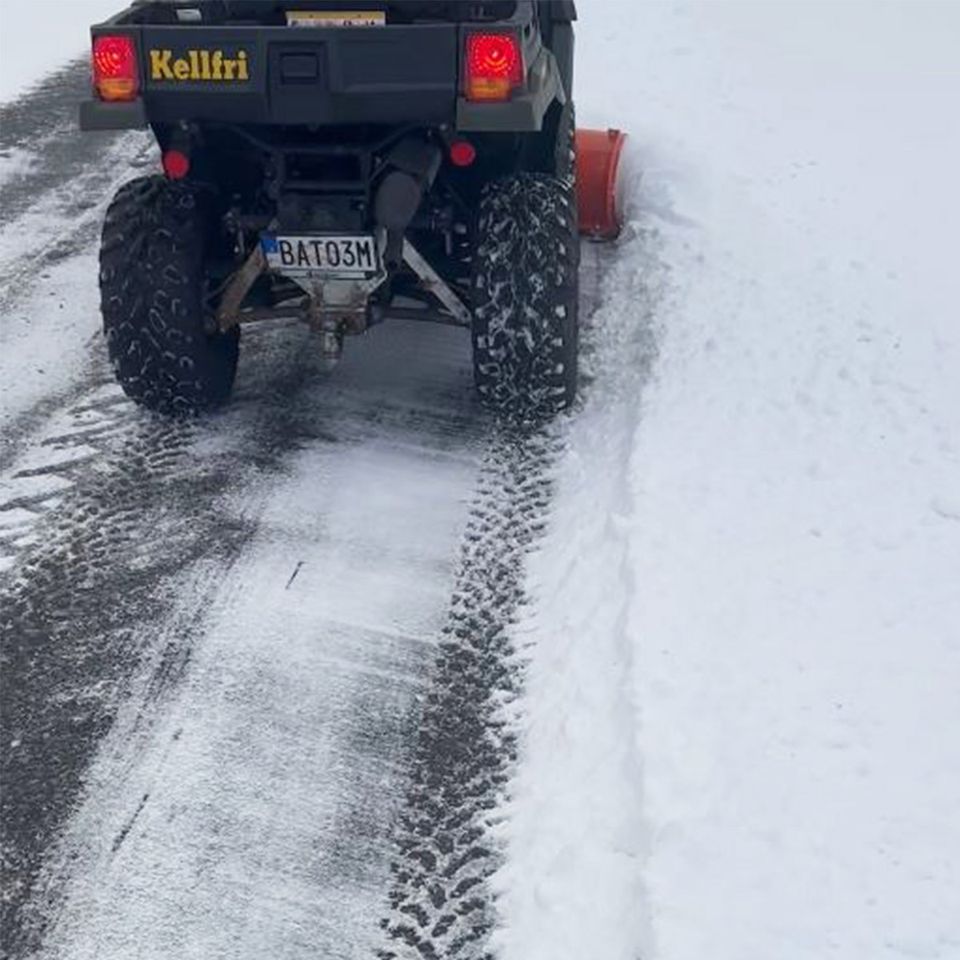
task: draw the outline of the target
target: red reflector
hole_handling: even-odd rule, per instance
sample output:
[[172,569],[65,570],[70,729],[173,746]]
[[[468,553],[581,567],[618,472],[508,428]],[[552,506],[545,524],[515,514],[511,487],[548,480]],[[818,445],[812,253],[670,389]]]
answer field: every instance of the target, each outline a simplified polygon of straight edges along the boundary
[[455,166],[462,167],[468,167],[476,160],[476,149],[473,144],[465,140],[454,141],[450,146],[449,151],[450,160]]
[[94,87],[101,99],[108,101],[134,100],[139,92],[139,82],[136,49],[133,39],[128,36],[99,36],[94,39],[92,59]]
[[165,173],[168,178],[174,180],[184,179],[190,170],[190,158],[180,150],[172,149],[165,152],[162,157],[162,165]]
[[515,88],[521,86],[524,80],[524,69],[522,53],[517,37],[511,33],[472,33],[467,36],[466,46],[465,91],[468,99],[475,101],[500,101],[508,99]]

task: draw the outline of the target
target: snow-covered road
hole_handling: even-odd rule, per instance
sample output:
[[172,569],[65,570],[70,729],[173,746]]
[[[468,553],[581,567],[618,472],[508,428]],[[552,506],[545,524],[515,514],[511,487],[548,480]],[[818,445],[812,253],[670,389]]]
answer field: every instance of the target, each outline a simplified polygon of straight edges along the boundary
[[[0,231],[4,395],[0,475],[0,632],[3,642],[3,946],[18,957],[38,948],[50,957],[351,957],[423,949],[478,956],[497,919],[485,881],[501,862],[501,843],[489,832],[509,781],[515,734],[500,713],[518,692],[509,631],[523,598],[524,555],[542,530],[556,439],[497,426],[481,414],[471,394],[468,338],[460,331],[396,321],[353,343],[336,372],[324,373],[309,333],[287,323],[248,330],[235,397],[226,413],[195,423],[165,423],[133,409],[112,381],[97,333],[95,242],[97,221],[115,185],[155,159],[144,137],[80,138],[58,95],[83,86],[82,75],[68,70],[6,109],[2,150],[24,159],[2,186],[8,214]],[[603,259],[597,251],[584,287],[588,310],[601,282]]]
[[[280,432],[271,423],[257,447],[231,451],[231,461],[278,458],[275,480],[229,494],[227,525],[251,529],[243,549],[228,567],[204,561],[180,581],[190,609],[176,610],[174,623],[200,617],[203,641],[187,649],[166,631],[158,670],[168,670],[163,658],[190,659],[182,687],[158,704],[152,678],[143,685],[152,710],[129,699],[90,775],[87,801],[65,841],[64,857],[89,856],[68,894],[72,905],[50,943],[55,955],[72,956],[299,956],[311,949],[326,957],[352,957],[371,949],[378,931],[371,918],[384,908],[389,830],[404,786],[403,768],[418,698],[426,690],[435,643],[450,594],[451,561],[476,467],[476,440],[451,409],[432,408],[418,370],[401,371],[368,350],[362,358],[377,371],[377,391],[344,384],[337,404],[317,393],[296,396],[297,417]],[[424,370],[445,370],[455,385],[463,369],[448,337],[417,339]],[[387,361],[401,341],[384,338],[377,346]],[[417,407],[406,407],[404,387],[423,392]],[[202,444],[192,456],[216,456]],[[206,600],[197,610],[198,586]]]
[[[8,201],[0,248],[7,256],[0,296],[4,304],[3,472],[0,487],[0,555],[7,575],[0,589],[4,646],[4,930],[13,950],[26,950],[46,931],[45,951],[53,956],[358,956],[386,937],[376,919],[387,914],[391,859],[404,859],[392,838],[417,750],[416,732],[458,580],[463,590],[476,563],[457,571],[458,543],[471,507],[501,498],[475,489],[480,476],[502,477],[502,441],[478,415],[470,393],[468,345],[460,332],[397,322],[356,343],[334,377],[323,374],[308,333],[285,326],[249,334],[236,399],[226,414],[199,424],[164,424],[133,410],[112,383],[96,337],[95,261],[88,249],[99,209],[117,178],[129,177],[142,147],[138,142],[75,140],[73,156],[42,154],[5,184]],[[4,121],[8,149],[68,134],[40,90],[18,106],[15,117],[42,117],[39,131]],[[39,281],[25,288],[21,278],[39,264]]]

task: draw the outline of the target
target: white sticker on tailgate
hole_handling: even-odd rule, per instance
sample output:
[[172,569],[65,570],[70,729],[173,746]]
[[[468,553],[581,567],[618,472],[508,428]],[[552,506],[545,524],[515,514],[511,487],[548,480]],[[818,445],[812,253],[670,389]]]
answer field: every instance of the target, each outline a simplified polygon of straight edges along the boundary
[[355,27],[381,27],[386,25],[385,11],[288,11],[286,15],[288,26],[303,27],[332,28]]

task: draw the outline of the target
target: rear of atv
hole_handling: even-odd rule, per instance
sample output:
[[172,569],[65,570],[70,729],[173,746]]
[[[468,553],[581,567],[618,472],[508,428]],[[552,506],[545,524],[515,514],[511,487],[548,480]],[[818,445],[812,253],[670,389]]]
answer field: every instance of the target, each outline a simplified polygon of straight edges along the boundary
[[[317,349],[333,364],[346,338],[394,317],[461,325],[471,332],[476,388],[487,406],[516,417],[543,419],[572,404],[577,391],[579,253],[577,159],[573,104],[573,4],[527,0],[468,3],[405,2],[352,4],[305,0],[201,0],[194,3],[142,2],[93,30],[94,99],[83,105],[80,122],[89,130],[151,125],[161,151],[164,172],[123,186],[106,215],[101,256],[102,308],[108,351],[123,389],[142,406],[164,413],[189,414],[216,406],[228,398],[236,372],[241,326],[260,320],[287,316],[307,322],[318,334]],[[618,140],[614,137],[581,177],[580,203],[591,215],[586,228],[596,235],[614,235],[619,219],[613,199]]]

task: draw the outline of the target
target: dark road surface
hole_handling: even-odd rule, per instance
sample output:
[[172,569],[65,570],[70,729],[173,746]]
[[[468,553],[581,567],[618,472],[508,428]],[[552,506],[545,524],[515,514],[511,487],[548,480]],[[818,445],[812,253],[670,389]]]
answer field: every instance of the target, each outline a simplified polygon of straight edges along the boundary
[[[342,367],[325,374],[308,331],[283,325],[246,331],[235,399],[225,413],[191,424],[164,423],[134,409],[113,384],[90,316],[82,363],[49,384],[39,401],[5,410],[0,440],[0,810],[2,814],[2,954],[11,957],[115,958],[484,957],[495,911],[486,883],[502,854],[487,830],[509,777],[515,742],[500,710],[517,692],[508,629],[523,598],[523,556],[540,531],[549,498],[553,440],[500,427],[479,414],[470,391],[468,342],[462,331],[393,322],[348,345]],[[96,237],[96,211],[116,183],[146,161],[145,141],[80,136],[73,129],[73,103],[86,88],[86,68],[71,68],[17,104],[0,107],[0,159],[22,150],[35,156],[24,172],[0,181],[0,311],[44,289],[36,267],[89,256]],[[91,301],[96,277],[78,274],[77,302]],[[34,244],[21,251],[13,241],[29,223]]]

